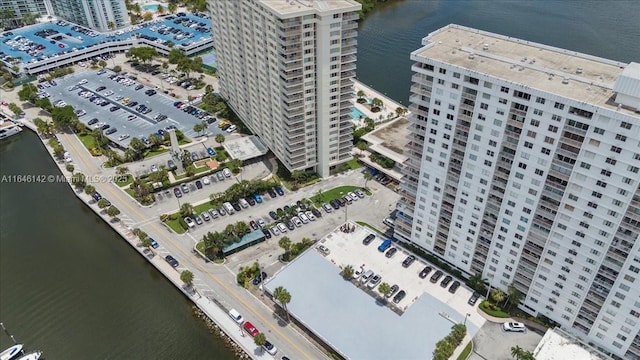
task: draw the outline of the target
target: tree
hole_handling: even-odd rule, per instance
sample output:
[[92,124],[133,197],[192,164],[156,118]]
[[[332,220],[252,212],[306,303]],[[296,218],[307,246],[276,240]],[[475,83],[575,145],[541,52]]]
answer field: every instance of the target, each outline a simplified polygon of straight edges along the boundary
[[498,288],[493,288],[495,289],[491,290],[491,299],[497,304],[501,303],[506,299],[506,295],[502,290]]
[[84,188],[86,185],[86,179],[85,174],[77,172],[79,173],[74,173],[72,176],[72,184],[77,187],[80,188]]
[[148,139],[151,144],[151,147],[155,149],[159,148],[163,143],[164,142],[164,138],[157,134],[151,134]]
[[109,201],[107,199],[103,198],[101,198],[98,202],[97,204],[100,209],[102,209],[106,208],[111,205]]
[[140,47],[134,47],[129,49],[124,55],[131,58],[136,59],[145,63],[149,61],[158,56],[156,49],[151,47],[145,46]]
[[181,207],[180,208],[180,216],[183,217],[191,216],[192,215],[194,211],[194,206],[189,203],[183,203]]
[[359,90],[356,95],[357,95],[359,104],[364,102],[364,98],[366,94],[365,93],[363,90]]
[[113,218],[120,214],[121,213],[119,209],[113,205],[112,205],[107,208],[107,215]]
[[95,187],[92,185],[89,184],[85,186],[84,191],[86,194],[91,195],[95,192]]
[[48,112],[51,112],[53,107],[49,99],[50,98],[43,97],[45,98],[36,99],[34,104],[44,110]]
[[234,228],[235,233],[239,236],[242,236],[252,231],[249,225],[247,225],[247,223],[243,221],[239,221],[235,224]]
[[278,243],[281,248],[285,251],[283,257],[285,261],[289,259],[289,255],[292,243],[290,238],[286,236],[285,236],[280,239]]
[[377,98],[373,98],[371,103],[373,107],[376,107],[381,108],[383,105],[383,101],[381,99]]
[[385,282],[383,282],[378,287],[378,289],[384,300],[384,296],[391,291],[391,285]]
[[285,311],[285,312],[287,316],[287,321],[289,321],[289,316],[287,308],[287,304],[290,303],[291,299],[291,294],[284,287],[280,286],[275,289],[274,288],[273,296],[281,305]]
[[368,181],[369,181],[374,178],[370,171],[366,171],[363,176],[364,176],[365,182],[364,186],[366,189],[367,185]]
[[405,114],[408,111],[404,108],[400,107],[397,107],[395,111],[398,117],[399,117]]
[[25,13],[22,18],[22,22],[26,25],[31,25],[35,24],[37,20],[40,16],[40,14],[36,13]]
[[353,276],[354,272],[354,269],[352,265],[348,265],[344,266],[341,272],[342,277],[346,280],[350,280]]
[[194,276],[192,272],[188,270],[185,270],[181,272],[180,277],[181,281],[183,281],[186,285],[191,286],[193,282]]
[[138,152],[139,152],[145,149],[147,147],[146,146],[139,138],[135,137],[133,138],[132,138],[129,144],[129,147]]
[[14,103],[10,103],[8,106],[9,110],[13,112],[15,115],[19,115],[23,113],[23,111],[21,107]]
[[509,308],[516,307],[520,304],[520,302],[522,299],[522,295],[518,290],[513,284],[508,285],[507,292],[508,298]]
[[165,8],[160,4],[158,4],[157,7],[156,12],[159,14],[164,14],[165,10]]
[[193,127],[193,131],[199,134],[204,130],[204,127],[202,123],[196,123]]
[[74,111],[73,107],[69,105],[62,107],[54,107],[52,110],[51,115],[54,125],[58,129],[63,129],[72,125],[74,121],[77,121],[77,116]]
[[524,349],[519,346],[516,345],[516,346],[511,347],[511,355],[514,359],[518,360],[522,360],[522,356],[524,353]]
[[170,2],[167,7],[168,7],[168,11],[172,14],[175,14],[177,12],[177,8],[178,8],[177,4],[173,2]]
[[263,345],[265,345],[266,341],[266,335],[263,333],[258,333],[254,338],[254,343],[262,349]]
[[101,61],[98,61],[98,66],[99,66],[103,69],[107,66],[107,62],[103,60],[99,60]]
[[522,360],[535,360],[535,357],[533,353],[529,351],[526,351],[522,354],[521,359]]
[[182,59],[187,58],[186,57],[183,52],[179,49],[175,48],[171,50],[170,51],[167,57],[170,64],[178,64]]
[[152,244],[150,238],[146,236],[145,237],[141,239],[141,240],[143,247],[148,248],[150,248]]
[[104,148],[109,142],[109,140],[103,132],[103,130],[99,128],[97,128],[93,130],[91,135],[94,139],[94,142],[97,148]]
[[450,334],[452,338],[454,341],[454,345],[458,346],[463,340],[466,335],[467,331],[466,325],[462,324],[457,324],[452,327],[452,330]]
[[120,175],[124,175],[128,173],[129,171],[128,167],[124,166],[120,166],[116,168],[116,174]]
[[222,134],[218,134],[215,136],[215,140],[218,144],[222,145],[223,144],[225,140],[225,136]]
[[484,293],[486,291],[485,282],[488,281],[481,276],[483,275],[479,273],[472,276],[468,279],[468,283],[471,288],[480,293]]
[[114,30],[116,26],[114,22],[110,21],[108,21],[108,29],[110,30]]
[[19,91],[18,94],[20,100],[23,101],[28,101],[33,102],[36,97],[38,92],[38,88],[34,85],[30,83],[25,83]]

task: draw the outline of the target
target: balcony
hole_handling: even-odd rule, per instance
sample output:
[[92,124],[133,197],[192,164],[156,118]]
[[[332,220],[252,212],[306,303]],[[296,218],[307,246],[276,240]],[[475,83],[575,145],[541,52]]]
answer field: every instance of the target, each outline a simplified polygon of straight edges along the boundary
[[343,46],[342,49],[341,54],[344,55],[352,55],[357,53],[357,47],[355,46],[346,46],[348,47]]
[[357,60],[357,56],[353,55],[343,55],[341,58],[341,63],[343,64],[347,63],[356,62]]
[[341,46],[342,47],[357,46],[357,40],[354,38],[349,38],[351,39],[344,40],[342,41]]
[[348,30],[354,30],[358,28],[358,23],[354,21],[343,21],[342,24],[342,29],[343,31]]

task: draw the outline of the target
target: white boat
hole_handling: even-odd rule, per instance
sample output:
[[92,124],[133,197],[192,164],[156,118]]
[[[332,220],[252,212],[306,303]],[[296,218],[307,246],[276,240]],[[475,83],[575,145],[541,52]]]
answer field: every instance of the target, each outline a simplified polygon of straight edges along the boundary
[[13,346],[8,348],[0,353],[0,360],[8,360],[12,359],[22,352],[23,345],[21,344],[17,344]]
[[[18,125],[8,120],[0,120],[0,140],[2,140],[16,134],[20,133],[23,129]],[[3,360],[5,359],[0,359]]]
[[42,355],[42,352],[40,351],[35,351],[21,357],[15,360],[39,360]]

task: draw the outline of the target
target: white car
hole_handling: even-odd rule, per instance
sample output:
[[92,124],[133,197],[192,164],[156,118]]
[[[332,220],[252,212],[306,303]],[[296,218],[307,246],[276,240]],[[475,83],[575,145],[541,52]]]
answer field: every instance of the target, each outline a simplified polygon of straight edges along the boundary
[[230,178],[231,177],[231,173],[229,169],[228,168],[224,168],[223,170],[223,174],[226,178]]
[[123,134],[119,136],[118,139],[120,141],[124,140],[130,137],[129,136],[128,134]]
[[190,217],[185,217],[184,220],[190,228],[194,228],[196,224],[195,223]]
[[277,226],[273,226],[275,227],[271,228],[273,235],[276,236],[280,235],[280,231],[278,227]]
[[523,323],[515,322],[505,322],[507,323],[503,323],[502,327],[504,331],[511,332],[524,332],[526,331],[526,327]]
[[103,93],[103,96],[109,96],[115,93],[111,90],[107,90],[107,91]]
[[277,223],[279,224],[277,226],[281,233],[286,233],[288,230],[285,224],[281,223]]
[[277,348],[270,342],[268,341],[267,340],[263,346],[263,347],[268,353],[272,355],[276,355],[277,351]]
[[300,212],[298,215],[298,216],[302,222],[304,224],[305,224],[309,223],[309,219],[304,213]]
[[316,219],[316,218],[311,211],[306,211],[305,214],[309,219],[311,221],[315,221]]
[[202,183],[205,185],[209,185],[210,183],[210,181],[208,177],[204,177],[203,179],[202,177]]
[[355,201],[356,201],[360,198],[353,192],[349,192],[348,194],[354,202]]
[[232,308],[229,312],[229,315],[236,323],[241,324],[245,321],[244,320],[242,316],[237,310],[233,309]]
[[325,255],[329,255],[330,254],[330,250],[326,247],[323,245],[319,245],[317,248],[319,252],[320,252]]
[[226,131],[229,133],[231,133],[237,130],[237,126],[235,125],[231,125]]
[[83,79],[77,84],[81,85],[85,84],[89,81],[87,79]]
[[363,270],[362,268],[356,268],[353,273],[352,278],[353,279],[359,279],[362,274]]

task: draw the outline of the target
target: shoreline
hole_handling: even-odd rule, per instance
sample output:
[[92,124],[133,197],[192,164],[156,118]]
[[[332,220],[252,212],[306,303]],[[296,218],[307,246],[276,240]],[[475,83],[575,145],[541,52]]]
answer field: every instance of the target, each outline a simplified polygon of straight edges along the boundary
[[[154,257],[150,259],[143,253],[144,247],[138,246],[138,238],[119,220],[115,222],[99,208],[95,205],[97,204],[90,195],[84,193],[83,189],[79,189],[69,182],[67,182],[75,196],[107,224],[125,241],[154,267],[161,274],[179,290],[192,304],[194,316],[202,320],[209,331],[219,337],[235,354],[240,359],[256,359],[252,354],[252,349],[247,348],[244,344],[236,340],[237,332],[234,333],[224,320],[233,321],[227,314],[226,309],[220,308],[216,301],[200,296],[197,291],[189,292],[180,278],[180,274],[169,265],[165,263],[163,259],[152,250]],[[25,117],[14,121],[21,126],[30,130],[37,136],[58,168],[62,175],[72,175],[64,167],[64,163],[59,161],[43,137],[38,133],[35,125]],[[238,328],[235,324],[232,328]],[[240,336],[244,337],[242,332]]]

